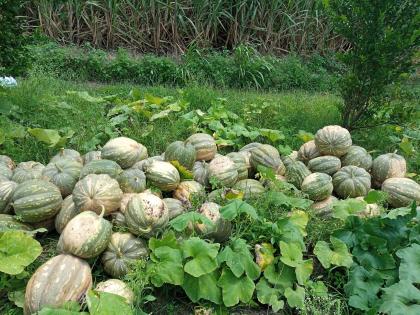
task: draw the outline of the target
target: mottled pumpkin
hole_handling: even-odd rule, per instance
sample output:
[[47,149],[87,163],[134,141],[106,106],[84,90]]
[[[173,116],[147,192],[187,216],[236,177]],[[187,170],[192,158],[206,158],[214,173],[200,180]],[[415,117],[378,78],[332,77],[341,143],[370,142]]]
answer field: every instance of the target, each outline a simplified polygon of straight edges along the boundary
[[192,170],[193,174],[193,179],[197,182],[206,187],[209,186],[209,177],[208,164],[204,161],[198,161],[196,162],[195,162]]
[[13,172],[7,165],[0,163],[0,176],[7,178],[7,179],[11,179],[13,174]]
[[64,199],[60,210],[55,218],[55,228],[58,233],[61,234],[68,222],[73,218],[81,212],[76,208],[74,204],[72,195],[69,195]]
[[147,180],[154,186],[164,191],[172,191],[176,189],[180,182],[180,176],[178,171],[171,163],[167,162],[156,161],[152,161],[152,162],[145,166],[144,167]]
[[251,164],[254,169],[258,170],[258,166],[263,166],[274,170],[278,175],[284,175],[286,170],[285,166],[281,160],[280,155],[277,149],[270,145],[264,144],[259,146],[258,146],[251,151],[251,155],[250,160]]
[[107,159],[112,160],[116,162],[124,169],[132,167],[135,163],[148,157],[147,149],[143,145],[132,139],[125,137],[118,137],[108,141],[104,146],[101,151],[102,159]]
[[164,198],[163,201],[166,205],[168,209],[169,213],[169,220],[170,220],[176,217],[185,212],[185,208],[183,202],[180,201],[180,200],[173,198]]
[[165,161],[171,162],[176,161],[181,165],[187,169],[192,170],[196,157],[196,152],[195,147],[191,144],[180,141],[176,141],[170,144],[169,144],[166,150],[164,155]]
[[397,154],[393,153],[386,153],[388,154],[383,154],[374,159],[372,166],[372,172],[373,182],[375,187],[380,187],[385,180],[389,178],[398,177],[396,178],[404,177],[407,170],[406,163],[405,159],[401,156]]
[[214,180],[218,186],[231,187],[238,179],[238,172],[235,163],[229,158],[225,156],[220,156],[215,158],[210,162],[208,167],[209,173],[209,181]]
[[245,199],[254,198],[252,197],[257,197],[266,191],[265,190],[264,186],[258,181],[253,179],[244,179],[239,181],[233,186],[233,189],[241,192],[244,194],[243,197]]
[[78,151],[71,149],[61,149],[60,152],[51,158],[50,163],[53,163],[58,161],[64,158],[65,159],[75,160],[76,161],[82,164],[83,164],[83,159]]
[[33,161],[30,161],[26,162],[20,162],[14,170],[13,173],[11,180],[19,184],[29,180],[42,178],[42,172],[45,167],[44,165],[38,162]]
[[173,196],[174,198],[180,200],[185,206],[190,207],[191,205],[191,201],[192,201],[194,197],[198,197],[204,195],[205,191],[203,186],[199,183],[195,181],[189,180],[187,181],[182,181],[178,186],[173,192]]
[[213,226],[209,226],[203,223],[195,223],[194,227],[197,233],[201,234],[204,237],[211,238],[218,242],[222,242],[228,239],[230,235],[231,231],[231,224],[228,220],[223,219],[220,213],[220,206],[213,202],[205,202],[200,208],[197,212],[203,215],[209,219],[213,224]]
[[333,175],[333,181],[334,191],[339,197],[344,198],[351,198],[368,195],[367,194],[371,188],[371,177],[369,173],[364,169],[356,166],[345,166]]
[[323,216],[331,216],[332,211],[333,209],[334,203],[338,201],[337,197],[331,196],[330,196],[325,199],[320,201],[318,201],[313,203],[310,208],[316,215]]
[[233,161],[237,169],[238,173],[238,180],[242,180],[248,178],[249,169],[251,168],[250,161],[249,159],[247,160],[244,154],[243,154],[236,152],[232,152],[225,155]]
[[197,133],[190,136],[185,142],[187,144],[191,144],[194,148],[196,152],[196,160],[198,161],[202,160],[207,161],[212,160],[217,152],[217,146],[215,141],[212,136],[202,133]]
[[334,125],[330,125],[332,126],[327,126],[317,131],[314,138],[315,144],[322,155],[331,155],[335,156],[340,157],[346,154],[349,150],[352,144],[351,136],[348,130],[340,126]]
[[314,172],[325,173],[332,176],[335,173],[341,168],[341,161],[338,157],[326,155],[327,156],[321,156],[308,161],[308,167],[311,172]]
[[325,199],[329,197],[333,190],[332,178],[328,174],[322,173],[312,173],[306,177],[303,181],[301,186],[301,190],[308,195],[308,198],[314,201],[320,201]]
[[81,179],[90,174],[106,174],[110,176],[112,178],[116,179],[123,171],[119,164],[114,161],[105,159],[100,159],[102,160],[94,160],[84,165],[80,173],[80,179]]
[[127,284],[122,281],[118,279],[108,279],[108,280],[101,282],[98,283],[95,288],[95,291],[104,292],[114,294],[123,297],[128,304],[132,304],[134,299],[134,292],[129,288]]
[[363,148],[359,146],[353,146],[355,145],[351,146],[349,150],[341,159],[341,164],[343,167],[346,166],[351,165],[363,168],[368,171],[371,169],[372,165],[372,156]]
[[15,168],[15,164],[13,160],[8,156],[4,155],[0,155],[0,164],[6,165],[9,169],[13,170]]
[[12,196],[18,185],[18,184],[12,181],[2,181],[4,182],[0,182],[0,213],[6,214],[11,212],[11,208]]
[[143,171],[134,168],[130,168],[125,170],[117,177],[120,187],[124,193],[138,193],[143,192],[146,188],[146,176]]
[[287,181],[299,189],[301,188],[301,185],[303,181],[307,176],[311,174],[311,171],[307,168],[303,162],[299,161],[294,161],[290,159],[290,161],[286,162],[286,172],[285,176]]
[[138,169],[144,172],[145,171],[145,167],[154,161],[159,161],[163,162],[164,160],[164,159],[161,154],[156,156],[153,156],[135,163],[132,167],[132,169]]
[[54,184],[59,188],[63,198],[71,194],[79,178],[81,170],[83,166],[80,162],[66,158],[64,158],[50,163],[44,168],[42,172],[43,178],[48,180]]
[[82,158],[83,158],[83,164],[87,164],[92,161],[97,160],[98,160],[102,159],[101,155],[101,151],[89,151],[91,152],[87,152]]
[[413,180],[408,178],[399,178],[393,177],[385,180],[382,185],[382,190],[388,194],[387,198],[387,202],[392,206],[396,208],[408,206],[414,201],[418,204],[420,204],[420,185]]
[[297,156],[297,160],[301,161],[306,164],[310,161],[309,160],[313,159],[320,156],[321,155],[318,149],[315,144],[315,143],[314,139],[303,144],[298,151]]

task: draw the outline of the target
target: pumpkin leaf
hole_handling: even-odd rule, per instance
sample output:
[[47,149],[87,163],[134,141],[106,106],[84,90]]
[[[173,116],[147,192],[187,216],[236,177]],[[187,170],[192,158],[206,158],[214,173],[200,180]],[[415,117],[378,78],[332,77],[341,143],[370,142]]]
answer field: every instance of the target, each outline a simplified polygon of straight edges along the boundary
[[145,97],[146,101],[152,104],[159,105],[160,105],[164,104],[167,100],[167,98],[163,98],[151,95],[152,94],[146,94]]
[[313,271],[313,260],[311,259],[307,259],[309,260],[304,260],[299,263],[296,267],[295,269],[296,277],[297,280],[300,285],[305,285]]
[[364,201],[359,200],[351,198],[348,199],[342,200],[341,200],[334,203],[332,217],[340,219],[344,221],[348,216],[351,216],[356,214],[366,209],[366,202]]
[[58,131],[54,129],[50,129],[34,128],[33,129],[29,128],[28,132],[38,140],[50,146],[50,147],[54,147],[61,139],[61,137]]
[[286,265],[293,267],[297,267],[303,260],[303,255],[302,250],[300,244],[294,243],[288,243],[281,241],[280,242],[280,249],[281,255],[280,260]]
[[74,96],[79,98],[89,103],[96,104],[103,103],[107,101],[104,98],[100,97],[96,97],[92,96],[86,91],[67,91],[67,95]]
[[261,244],[256,244],[255,246],[255,250],[256,262],[263,272],[269,265],[271,265],[274,261],[274,254],[275,250],[272,244],[268,243],[263,243]]
[[238,216],[243,213],[247,214],[252,218],[256,220],[260,219],[254,207],[249,204],[246,202],[239,199],[235,199],[220,209],[220,212],[223,218],[230,221],[234,219]]
[[42,252],[42,248],[39,242],[34,239],[25,232],[16,230],[11,230],[0,233],[0,272],[12,275],[16,275],[24,271],[24,268],[31,264]]
[[61,308],[59,309],[47,307],[45,308],[44,308],[36,314],[41,315],[89,315],[89,313],[83,312],[74,311],[70,310],[63,309]]
[[204,224],[208,227],[212,228],[214,224],[210,219],[203,215],[197,212],[193,211],[192,211],[180,215],[176,217],[169,222],[170,226],[177,231],[180,232],[184,231],[189,225],[189,224],[193,224],[197,223]]
[[279,130],[267,129],[261,128],[263,129],[259,129],[259,133],[264,137],[271,141],[273,143],[274,143],[280,140],[284,140],[285,139],[285,135],[280,131]]
[[349,268],[353,262],[352,256],[349,252],[347,246],[344,242],[337,238],[331,236],[330,239],[333,249],[331,249],[328,243],[324,241],[318,241],[314,249],[314,252],[318,259],[321,263],[324,268],[330,268],[331,265],[342,266]]
[[22,308],[24,307],[25,299],[25,291],[23,290],[18,290],[20,291],[16,291],[8,292],[8,299],[13,302],[17,307]]
[[235,276],[231,270],[225,267],[222,271],[222,273],[218,281],[218,285],[222,288],[222,295],[225,306],[230,307],[235,305],[241,302],[246,303],[250,301],[252,297],[253,293],[255,289],[255,285],[253,281],[247,276],[245,274],[239,278]]
[[305,143],[314,139],[314,135],[312,133],[304,131],[305,130],[299,130],[297,135],[299,139],[301,139],[304,143],[305,141]]
[[411,246],[398,250],[396,254],[401,260],[399,268],[399,280],[407,280],[413,283],[420,283],[420,244],[411,244]]
[[192,302],[197,303],[200,299],[204,299],[212,302],[216,304],[221,304],[222,300],[221,291],[220,287],[217,286],[218,273],[216,271],[203,275],[199,277],[194,277],[186,273],[184,282],[182,286],[185,292]]
[[282,294],[281,290],[275,287],[272,287],[269,283],[265,278],[261,278],[257,284],[256,287],[257,294],[257,298],[260,303],[265,304],[271,306],[274,312],[278,312],[279,310],[284,308],[284,301],[279,298]]
[[290,307],[295,307],[301,309],[305,308],[304,307],[305,289],[297,285],[295,290],[294,291],[291,287],[287,288],[286,289],[284,294]]
[[161,287],[165,283],[177,285],[182,285],[184,278],[183,261],[182,254],[181,250],[172,248],[167,246],[162,246],[154,249],[152,254],[150,256],[150,260],[147,265],[146,269],[154,286]]
[[166,109],[164,110],[159,112],[152,115],[149,119],[151,122],[157,120],[157,119],[161,119],[166,117],[173,111],[170,109]]
[[420,290],[407,280],[401,280],[401,281],[387,288],[383,288],[384,293],[381,300],[382,303],[379,309],[379,312],[387,314],[393,314],[416,315],[420,313]]
[[212,244],[205,241],[197,237],[193,237],[184,241],[182,247],[184,258],[191,258],[185,263],[184,270],[187,273],[195,277],[199,277],[203,275],[212,272],[219,266],[216,259],[220,245],[216,243]]
[[281,262],[277,256],[273,264],[269,265],[264,272],[264,276],[270,283],[274,285],[281,290],[282,294],[287,287],[292,287],[296,280],[295,272],[293,268],[286,265]]
[[379,204],[383,203],[386,199],[387,198],[386,193],[381,191],[376,190],[372,190],[364,197],[364,201],[369,204],[375,204],[373,203]]
[[106,292],[96,291],[90,290],[87,294],[86,299],[90,315],[102,315],[104,314],[111,315],[128,314],[126,315],[134,314],[132,308],[127,303],[124,297]]

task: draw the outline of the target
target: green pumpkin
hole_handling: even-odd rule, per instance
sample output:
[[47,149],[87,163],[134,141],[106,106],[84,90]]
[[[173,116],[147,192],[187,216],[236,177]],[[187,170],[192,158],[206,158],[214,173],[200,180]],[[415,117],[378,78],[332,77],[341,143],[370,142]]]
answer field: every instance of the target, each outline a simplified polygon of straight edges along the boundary
[[148,157],[147,149],[143,145],[132,139],[125,137],[119,137],[110,140],[105,144],[101,151],[101,155],[103,159],[108,159],[116,162],[124,169],[132,167],[135,163]]
[[365,169],[354,166],[345,166],[333,175],[333,182],[334,190],[337,195],[342,198],[351,198],[363,196],[367,195],[371,188],[371,176]]
[[163,230],[166,226],[169,220],[169,211],[165,203],[158,197],[154,195],[146,193],[141,193],[132,197],[128,204],[125,214],[127,224],[129,229],[133,234],[148,238],[152,237],[159,231]]
[[108,247],[112,232],[112,227],[111,223],[103,218],[103,213],[98,216],[95,212],[89,211],[84,211],[73,218],[68,222],[61,234],[56,248],[61,252],[75,255],[81,258],[92,258],[101,254]]
[[11,179],[13,174],[13,172],[7,165],[0,163],[0,176],[7,178],[7,179]]
[[19,221],[12,215],[0,213],[0,233],[3,232],[10,230],[15,230],[30,231],[32,230],[31,226],[30,226]]
[[408,206],[414,201],[418,204],[420,204],[420,185],[413,180],[408,178],[388,178],[383,182],[382,186],[382,190],[388,194],[387,198],[387,202],[392,206],[396,208],[400,207],[404,207]]
[[130,266],[140,259],[148,257],[148,249],[147,244],[143,240],[136,237],[130,233],[123,233],[117,232],[112,234],[110,241],[106,249],[102,255],[102,262],[105,272],[116,278],[120,278],[127,274],[130,269]]
[[119,165],[119,164],[114,161],[110,160],[103,159],[99,160],[94,160],[90,162],[83,166],[80,173],[80,179],[81,179],[90,174],[106,174],[110,176],[112,178],[117,178],[122,172],[123,171]]
[[323,200],[319,201],[313,203],[310,208],[316,215],[323,216],[331,216],[334,204],[334,203],[338,201],[338,199],[337,198],[333,196],[329,196],[329,197]]
[[60,209],[63,201],[60,191],[56,185],[44,180],[35,179],[33,180],[25,181],[17,186],[12,198],[13,202],[13,207],[16,214],[20,217],[22,222],[29,223],[41,222],[55,216]]
[[311,172],[314,172],[325,173],[329,175],[332,175],[338,171],[341,167],[341,161],[338,157],[325,155],[327,156],[321,156],[313,159],[308,162],[308,167]]
[[17,165],[13,172],[13,176],[12,176],[11,180],[19,184],[29,180],[36,179],[41,179],[42,177],[42,172],[45,167],[44,165],[38,162],[30,161],[26,162],[22,162]]
[[280,155],[277,149],[270,145],[264,144],[259,146],[258,146],[251,151],[251,155],[250,160],[252,167],[256,170],[258,170],[258,166],[263,166],[274,170],[278,175],[284,175],[286,170],[284,165],[281,160]]
[[351,165],[363,168],[368,171],[371,169],[372,165],[372,156],[363,148],[359,146],[351,146],[349,150],[341,159],[341,164],[343,167],[346,166]]
[[15,168],[15,164],[13,160],[8,156],[4,155],[0,155],[0,164],[6,165],[9,169],[13,170]]
[[233,187],[233,189],[241,192],[244,193],[243,199],[247,199],[259,196],[265,192],[265,188],[264,187],[259,181],[251,179],[245,179],[238,181]]
[[163,201],[166,205],[168,209],[169,213],[169,220],[170,220],[180,215],[185,212],[185,208],[183,202],[180,201],[180,200],[173,198],[164,198]]
[[91,151],[82,156],[83,160],[83,164],[87,164],[92,161],[96,160],[100,160],[102,159],[101,155],[101,151]]
[[73,218],[81,212],[76,208],[74,204],[72,195],[68,195],[63,201],[62,206],[59,212],[55,218],[55,228],[58,233],[61,234],[68,222]]
[[73,160],[77,161],[79,163],[83,164],[83,159],[78,151],[71,149],[61,149],[60,152],[51,158],[50,163],[54,163],[62,159]]
[[208,164],[204,161],[198,161],[196,162],[195,162],[192,170],[193,174],[193,179],[197,182],[206,187],[209,186],[209,179]]
[[213,137],[207,134],[201,133],[197,133],[190,136],[185,142],[185,143],[193,146],[196,152],[196,160],[199,161],[203,160],[206,161],[212,160],[217,152],[217,146],[215,141]]
[[119,183],[120,187],[124,193],[138,193],[143,192],[146,188],[146,176],[143,171],[140,170],[135,168],[131,168],[125,170],[119,175],[117,179]]
[[251,166],[250,163],[249,158],[247,162],[247,160],[244,154],[243,154],[236,152],[232,152],[225,155],[233,161],[237,169],[238,173],[238,180],[248,179],[248,173]]
[[322,173],[312,173],[305,178],[302,183],[301,188],[302,192],[308,195],[308,198],[314,201],[320,201],[325,199],[329,197],[333,190],[332,178],[328,174]]
[[230,187],[234,185],[238,179],[238,171],[236,166],[234,162],[229,158],[225,156],[218,156],[211,161],[208,166],[210,183],[213,179],[217,186]]
[[247,151],[249,152],[263,144],[256,142],[252,142],[254,143],[250,143],[242,147],[239,151],[242,152],[247,152]]
[[165,161],[163,156],[161,155],[156,155],[158,156],[153,156],[135,163],[132,167],[132,169],[138,169],[144,172],[145,171],[145,167],[149,165],[151,162],[155,161],[159,161],[163,162]]
[[174,191],[179,184],[180,180],[180,176],[177,169],[173,165],[168,162],[163,162],[155,160],[148,164],[149,165],[144,166],[146,177],[150,184],[164,191]]
[[348,130],[340,126],[334,125],[330,125],[332,126],[327,126],[317,131],[314,138],[315,144],[322,155],[330,155],[340,157],[346,154],[349,150],[352,144],[351,136]]
[[286,172],[285,176],[287,181],[288,182],[292,184],[299,189],[301,188],[301,185],[303,181],[307,176],[311,174],[311,171],[307,168],[303,162],[299,161],[289,161],[287,162],[286,163]]
[[383,154],[374,159],[372,166],[372,172],[373,182],[376,187],[380,187],[386,179],[395,177],[399,178],[404,177],[407,171],[406,163],[405,159],[401,156],[397,154],[393,153],[389,153],[387,154]]
[[44,168],[42,172],[43,178],[48,180],[54,184],[59,188],[63,198],[71,194],[79,178],[81,169],[82,169],[83,165],[77,161],[66,158],[63,158],[51,163],[50,163]]
[[297,156],[297,160],[301,161],[306,164],[311,160],[321,155],[318,149],[315,144],[315,140],[310,140],[302,145],[298,151]]
[[220,213],[220,206],[213,202],[205,202],[200,208],[197,212],[203,215],[213,222],[213,226],[208,226],[203,223],[195,223],[194,228],[196,232],[204,237],[213,239],[218,242],[222,242],[227,240],[231,233],[231,223],[228,221],[223,219]]
[[11,212],[11,208],[12,196],[18,185],[17,183],[10,181],[3,181],[1,182],[0,183],[0,214],[2,213],[6,214]]
[[127,227],[126,219],[124,214],[120,211],[116,211],[111,214],[111,221],[113,226],[122,228],[126,229]]
[[192,170],[195,161],[196,155],[195,147],[193,145],[179,141],[175,141],[168,146],[164,154],[165,160],[169,162],[176,161],[187,169]]

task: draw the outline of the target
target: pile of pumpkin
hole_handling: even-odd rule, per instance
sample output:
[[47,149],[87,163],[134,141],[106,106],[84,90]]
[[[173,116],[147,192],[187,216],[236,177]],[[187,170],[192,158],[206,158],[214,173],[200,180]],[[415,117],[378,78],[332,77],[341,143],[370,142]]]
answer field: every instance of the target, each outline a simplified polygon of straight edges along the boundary
[[[45,228],[49,231],[56,230],[60,235],[57,247],[61,254],[49,260],[33,274],[26,288],[25,301],[25,314],[33,314],[46,305],[59,306],[68,301],[79,301],[92,285],[91,269],[85,259],[101,256],[103,268],[113,279],[98,284],[97,289],[121,295],[130,303],[134,295],[125,283],[117,279],[128,273],[130,263],[148,255],[148,249],[144,240],[153,236],[167,225],[171,219],[189,210],[193,196],[200,194],[207,199],[197,211],[215,223],[213,228],[199,223],[191,228],[203,236],[221,242],[229,237],[230,225],[220,217],[219,206],[215,201],[224,196],[227,190],[241,192],[244,199],[260,195],[265,191],[267,183],[255,179],[259,166],[272,169],[279,180],[287,181],[297,187],[313,201],[312,209],[319,214],[329,214],[336,198],[333,193],[339,198],[363,198],[372,187],[381,187],[388,195],[388,204],[393,207],[407,206],[414,200],[420,203],[420,185],[405,176],[406,164],[404,158],[394,153],[380,155],[374,161],[366,150],[358,146],[353,146],[350,133],[340,126],[327,126],[316,132],[315,139],[302,145],[298,152],[282,157],[276,148],[268,144],[252,143],[244,146],[241,150],[224,155],[218,154],[216,142],[210,135],[198,133],[191,136],[185,141],[177,141],[170,144],[162,155],[149,157],[146,147],[132,139],[121,137],[109,140],[100,151],[93,151],[81,156],[76,150],[64,149],[45,166],[38,162],[22,162],[17,165],[7,156],[0,156],[0,230]],[[113,226],[124,226],[129,232],[113,232]],[[373,215],[377,210],[369,207],[367,215]],[[192,179],[180,180],[186,174],[190,174]],[[211,191],[210,187],[217,185],[219,189]]]

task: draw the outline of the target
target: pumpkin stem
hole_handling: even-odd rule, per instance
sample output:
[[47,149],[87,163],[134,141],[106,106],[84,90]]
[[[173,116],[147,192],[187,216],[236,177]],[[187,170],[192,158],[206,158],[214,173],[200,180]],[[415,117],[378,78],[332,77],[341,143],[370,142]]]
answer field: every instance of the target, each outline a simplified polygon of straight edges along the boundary
[[100,215],[99,216],[100,218],[104,218],[103,217],[105,213],[105,209],[104,205],[101,205],[102,210],[101,211]]

